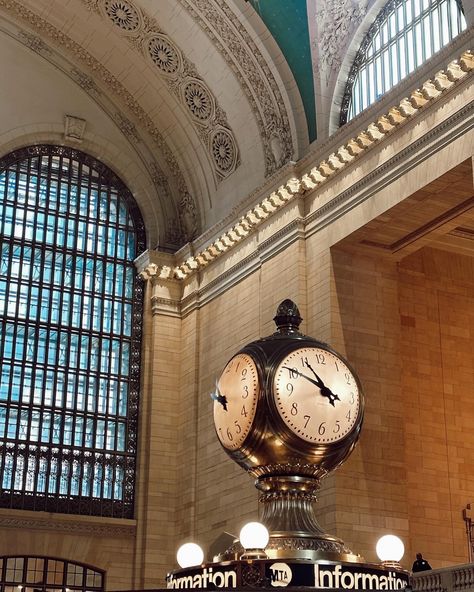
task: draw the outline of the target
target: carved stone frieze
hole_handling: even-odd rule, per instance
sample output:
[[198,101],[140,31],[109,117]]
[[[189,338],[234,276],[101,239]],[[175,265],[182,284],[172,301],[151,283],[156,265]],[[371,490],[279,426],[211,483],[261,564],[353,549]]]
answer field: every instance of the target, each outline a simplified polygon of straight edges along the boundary
[[93,96],[97,96],[101,94],[101,92],[93,78],[76,68],[72,68],[70,72],[71,76],[82,89],[89,94]]
[[0,515],[0,527],[13,528],[20,528],[26,530],[44,530],[80,534],[119,537],[134,537],[136,533],[136,525],[132,524],[124,526],[109,524],[105,523],[101,524],[96,521],[92,520],[90,522],[82,520],[43,520],[39,518],[16,517]]
[[237,16],[225,0],[177,0],[181,5],[190,13],[214,44],[238,79],[254,113],[262,140],[265,158],[265,176],[269,176],[294,157],[294,150],[286,108],[278,84],[263,55]]
[[316,44],[318,59],[316,66],[327,86],[332,74],[339,71],[351,34],[359,24],[367,11],[367,0],[327,0],[322,3],[318,3],[316,10],[318,30],[318,40]]
[[115,115],[115,119],[119,128],[124,135],[131,141],[135,143],[140,142],[140,138],[136,127],[132,122],[121,113],[117,112]]
[[26,46],[30,49],[39,54],[50,54],[51,52],[48,47],[41,38],[37,36],[26,31],[20,30],[18,34],[18,39]]
[[[213,166],[216,180],[220,181],[230,175],[240,163],[238,147],[233,133],[228,124],[225,112],[218,106],[217,101],[203,80],[199,76],[195,67],[171,39],[163,31],[156,19],[145,13],[129,0],[81,0],[88,7],[113,23],[121,32],[133,48],[139,52],[154,65],[170,90],[178,99],[188,113],[197,133],[205,146]],[[213,142],[217,128],[225,128],[225,134],[231,139],[227,147],[231,152],[230,157],[233,167],[223,167],[221,158],[215,152]]]

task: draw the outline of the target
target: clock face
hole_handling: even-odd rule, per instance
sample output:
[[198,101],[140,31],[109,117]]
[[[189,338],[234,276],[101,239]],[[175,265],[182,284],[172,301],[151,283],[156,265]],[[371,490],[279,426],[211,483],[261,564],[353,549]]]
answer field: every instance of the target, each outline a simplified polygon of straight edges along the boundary
[[215,392],[211,395],[214,400],[214,421],[218,437],[224,447],[230,450],[237,450],[243,443],[250,431],[255,415],[259,391],[258,373],[255,363],[249,355],[241,353],[235,356],[228,362],[217,383]]
[[337,443],[350,433],[356,425],[361,404],[361,396],[356,379],[345,363],[337,356],[331,352],[317,347],[303,347],[288,354],[278,366],[274,375],[273,394],[277,409],[282,420],[298,437],[310,443],[323,444]]

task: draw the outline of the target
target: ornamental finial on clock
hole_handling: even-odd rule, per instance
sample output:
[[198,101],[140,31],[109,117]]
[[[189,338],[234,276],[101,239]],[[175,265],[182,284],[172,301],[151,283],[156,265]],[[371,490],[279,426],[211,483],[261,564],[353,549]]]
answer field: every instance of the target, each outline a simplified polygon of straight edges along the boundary
[[278,329],[278,333],[283,334],[299,332],[299,327],[303,319],[296,304],[291,299],[285,299],[278,307],[276,315],[273,319]]

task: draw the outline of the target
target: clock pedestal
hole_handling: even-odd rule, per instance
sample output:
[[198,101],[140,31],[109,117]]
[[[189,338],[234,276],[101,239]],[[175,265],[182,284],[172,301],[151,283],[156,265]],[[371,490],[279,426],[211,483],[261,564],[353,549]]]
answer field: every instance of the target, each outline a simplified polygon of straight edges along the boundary
[[324,532],[318,523],[314,513],[314,504],[317,500],[317,492],[320,484],[318,479],[309,477],[293,476],[265,476],[257,480],[256,486],[261,492],[259,500],[263,507],[261,519],[269,531],[270,539],[266,549],[267,556],[274,559],[279,558],[306,559],[316,560],[321,559],[343,561],[362,561],[361,557],[352,553],[345,545],[343,541]]

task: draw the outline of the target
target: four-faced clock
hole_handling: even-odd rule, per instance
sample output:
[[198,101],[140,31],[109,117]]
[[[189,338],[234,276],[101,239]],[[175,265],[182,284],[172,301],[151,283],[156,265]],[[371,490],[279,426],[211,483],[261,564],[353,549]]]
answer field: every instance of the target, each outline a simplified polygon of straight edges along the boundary
[[249,434],[255,415],[260,387],[256,364],[250,356],[244,353],[239,353],[228,362],[221,375],[211,396],[214,401],[214,423],[219,440],[226,449],[234,451],[240,448]]
[[280,362],[275,371],[273,381],[273,399],[281,419],[286,426],[295,436],[307,442],[319,445],[338,443],[360,425],[361,413],[361,394],[356,377],[342,358],[329,350],[319,347],[300,347],[287,354]]

